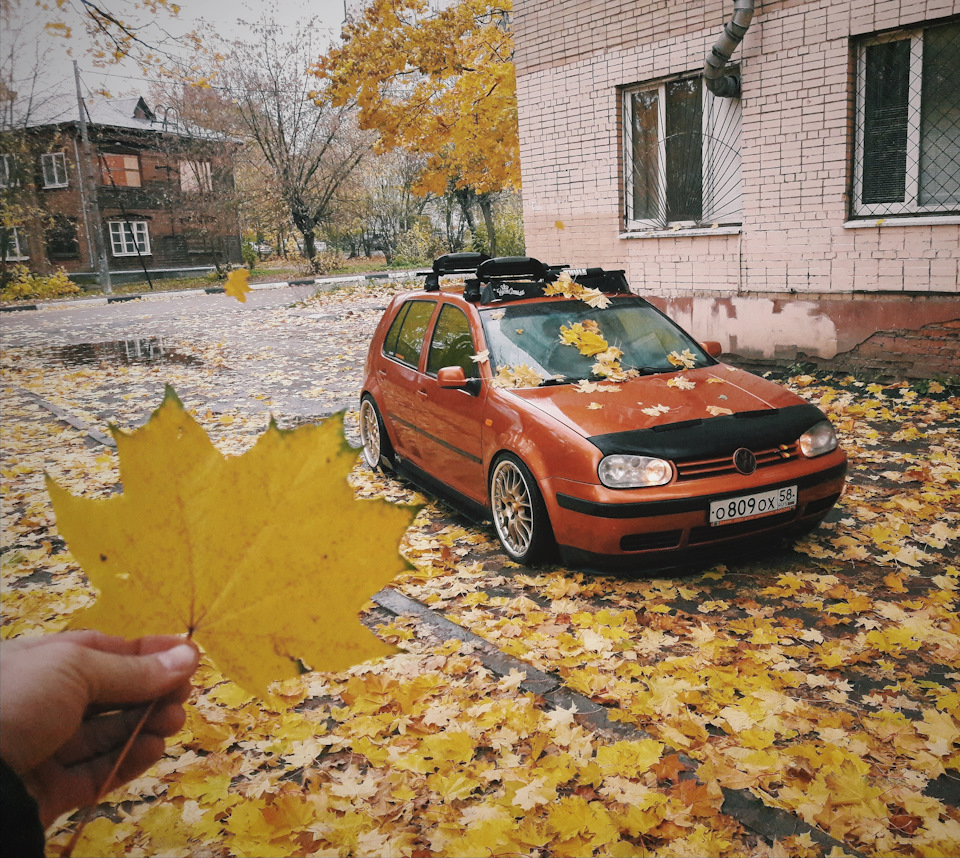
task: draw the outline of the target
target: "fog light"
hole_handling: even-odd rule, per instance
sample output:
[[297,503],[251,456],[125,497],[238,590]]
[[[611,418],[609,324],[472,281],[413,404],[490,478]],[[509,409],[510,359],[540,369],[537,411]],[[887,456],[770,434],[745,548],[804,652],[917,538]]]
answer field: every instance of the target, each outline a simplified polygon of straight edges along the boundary
[[599,465],[598,474],[602,484],[611,488],[632,488],[664,485],[672,479],[673,471],[669,462],[661,459],[642,456],[617,454],[605,457]]

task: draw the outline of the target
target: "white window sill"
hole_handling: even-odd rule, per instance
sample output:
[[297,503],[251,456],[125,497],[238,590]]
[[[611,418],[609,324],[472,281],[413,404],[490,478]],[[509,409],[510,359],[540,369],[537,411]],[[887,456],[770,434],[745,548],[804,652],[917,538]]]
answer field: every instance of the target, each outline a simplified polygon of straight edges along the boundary
[[695,228],[683,228],[660,230],[640,230],[623,232],[618,235],[618,239],[651,239],[730,235],[739,235],[742,231],[742,226],[717,226],[719,227]]
[[63,189],[69,187],[69,183],[64,183],[60,184],[45,184],[42,189]]
[[150,256],[152,255],[151,251],[140,251],[138,254],[135,250],[134,252],[122,252],[124,253],[113,252],[112,255],[113,257],[122,258],[127,257],[146,256]]
[[29,256],[7,256],[3,261],[8,263],[11,262],[23,262],[29,260]]
[[960,225],[960,216],[920,216],[914,217],[902,216],[851,220],[843,224],[843,229],[852,229],[913,226],[956,225]]

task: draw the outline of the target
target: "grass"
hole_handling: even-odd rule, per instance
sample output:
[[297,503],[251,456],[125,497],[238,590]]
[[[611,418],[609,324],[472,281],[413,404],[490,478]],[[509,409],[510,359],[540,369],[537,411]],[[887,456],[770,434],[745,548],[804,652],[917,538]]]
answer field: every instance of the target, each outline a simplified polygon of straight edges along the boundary
[[[179,278],[153,279],[152,284],[145,279],[113,285],[111,295],[116,296],[198,290],[219,286],[224,283],[225,277],[210,274]],[[259,284],[311,277],[302,267],[284,259],[267,259],[257,264],[250,276],[250,284]],[[363,274],[410,267],[397,265],[387,266],[382,258],[367,257],[344,260],[343,264],[319,276],[333,276],[347,274]],[[59,297],[53,300],[60,301],[93,297],[102,297],[105,293],[97,285],[83,290],[79,295]],[[23,298],[24,302],[34,303],[37,298]]]

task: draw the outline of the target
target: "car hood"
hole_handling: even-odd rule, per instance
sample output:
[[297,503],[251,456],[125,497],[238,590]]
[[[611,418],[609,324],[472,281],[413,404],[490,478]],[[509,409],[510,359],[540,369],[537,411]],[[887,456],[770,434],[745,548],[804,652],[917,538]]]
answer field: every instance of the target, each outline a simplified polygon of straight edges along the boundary
[[591,441],[604,452],[644,453],[674,458],[686,455],[719,453],[742,446],[789,443],[825,416],[815,407],[782,386],[723,364],[700,369],[643,376],[618,384],[602,384],[597,391],[581,392],[573,385],[559,385],[510,391],[523,400]]

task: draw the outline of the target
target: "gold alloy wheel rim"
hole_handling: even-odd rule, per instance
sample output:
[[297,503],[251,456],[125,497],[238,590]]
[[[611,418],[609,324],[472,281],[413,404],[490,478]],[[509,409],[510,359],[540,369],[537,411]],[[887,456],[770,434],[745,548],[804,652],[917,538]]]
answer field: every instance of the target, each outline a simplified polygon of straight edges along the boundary
[[506,460],[498,465],[493,475],[491,493],[492,511],[497,532],[509,553],[519,557],[529,550],[533,537],[534,520],[531,493],[523,474],[513,462]]

